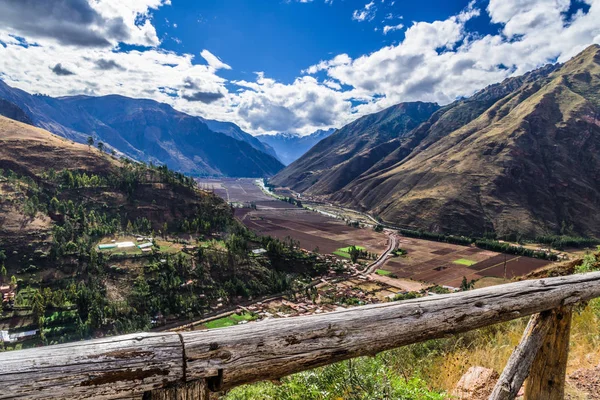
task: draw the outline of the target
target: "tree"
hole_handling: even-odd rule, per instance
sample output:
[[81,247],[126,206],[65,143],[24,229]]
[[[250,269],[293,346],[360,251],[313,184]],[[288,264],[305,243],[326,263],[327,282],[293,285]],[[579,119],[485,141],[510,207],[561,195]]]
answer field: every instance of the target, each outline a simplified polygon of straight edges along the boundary
[[463,276],[463,279],[460,286],[460,290],[462,291],[466,291],[470,290],[474,288],[475,282],[476,281],[472,280],[469,282],[466,277]]
[[349,253],[351,260],[353,263],[357,263],[358,259],[360,255],[360,250],[355,247],[357,246],[352,246],[349,251]]
[[95,142],[93,137],[91,136],[90,135],[87,139],[88,148],[89,147],[90,147],[94,145],[94,141]]
[[99,142],[98,141],[97,146],[100,152],[103,152],[105,147],[104,143],[103,142]]
[[5,266],[6,265],[2,264],[0,270],[0,274],[3,282],[7,275],[7,271]]

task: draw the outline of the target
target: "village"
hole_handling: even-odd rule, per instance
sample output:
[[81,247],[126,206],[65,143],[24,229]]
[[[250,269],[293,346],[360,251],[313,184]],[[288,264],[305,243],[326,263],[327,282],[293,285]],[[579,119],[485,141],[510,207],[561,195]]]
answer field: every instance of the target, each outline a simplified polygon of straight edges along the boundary
[[[370,265],[364,262],[356,263],[330,255],[318,254],[319,258],[331,267],[327,274],[311,282],[297,292],[254,301],[248,304],[228,305],[221,299],[211,306],[211,316],[195,322],[170,329],[176,331],[186,330],[209,329],[267,321],[272,319],[314,315],[343,310],[353,307],[427,296],[431,296],[458,291],[457,288],[447,286],[427,285],[400,279],[396,279],[376,274],[367,274]],[[265,249],[255,249],[253,254],[262,254]]]

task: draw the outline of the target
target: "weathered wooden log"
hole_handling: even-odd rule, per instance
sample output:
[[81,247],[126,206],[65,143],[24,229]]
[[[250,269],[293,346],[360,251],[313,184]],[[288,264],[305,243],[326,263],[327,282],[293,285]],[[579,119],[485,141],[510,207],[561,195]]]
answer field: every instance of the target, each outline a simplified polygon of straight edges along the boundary
[[566,306],[554,311],[550,331],[545,340],[533,363],[525,388],[525,400],[564,400],[566,380],[566,372],[569,348],[571,323],[572,319],[572,311],[570,306]]
[[494,389],[488,400],[514,400],[526,379],[529,374],[532,364],[546,337],[552,325],[553,311],[545,311],[531,317],[520,343],[513,352]]
[[154,390],[144,393],[142,400],[210,400],[210,394],[205,380],[198,380],[187,383],[178,385],[170,388]]
[[123,398],[126,393],[128,396],[141,395],[146,391],[163,387],[166,382],[176,382],[184,379],[182,342],[177,334],[152,334],[142,333],[52,346],[0,353],[0,399],[24,398],[29,399],[46,399],[91,398],[95,399],[116,398]]
[[138,334],[13,352],[0,353],[0,398],[56,398],[69,399],[92,398],[122,398],[128,395],[137,397],[148,391],[168,387],[178,383],[206,379],[209,390],[218,391],[260,380],[274,380],[286,375],[358,356],[375,354],[381,351],[479,328],[600,296],[600,272],[588,274],[521,282],[453,294],[360,307],[321,315],[274,320],[214,330],[177,333]]
[[223,390],[243,384],[263,380],[274,380],[290,374],[358,356],[372,355],[385,350],[463,332],[556,308],[561,306],[600,296],[600,273],[589,274],[525,281],[453,294],[366,306],[314,316],[272,320],[264,322],[202,332],[181,332],[185,345],[188,379],[195,379],[215,375],[215,371],[223,371]]

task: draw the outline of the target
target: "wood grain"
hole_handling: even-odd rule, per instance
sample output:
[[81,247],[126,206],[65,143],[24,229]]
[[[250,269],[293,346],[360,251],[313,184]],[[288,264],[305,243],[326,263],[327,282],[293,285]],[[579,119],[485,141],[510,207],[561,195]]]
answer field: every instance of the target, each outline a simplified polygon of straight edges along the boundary
[[535,359],[525,388],[525,400],[564,400],[566,378],[566,372],[569,348],[572,314],[571,307],[566,306],[554,311],[552,321],[551,329]]
[[131,396],[164,386],[165,382],[183,381],[183,359],[182,344],[177,334],[154,334],[142,333],[24,350],[0,353],[0,399],[18,398],[37,399],[50,399],[84,398],[103,399],[122,398],[126,395]]
[[290,374],[354,357],[373,354],[397,347],[463,332],[560,307],[600,296],[600,272],[520,282],[453,294],[366,306],[320,315],[273,320],[208,331],[151,333],[129,335],[19,351],[0,353],[0,399],[17,398],[60,398],[64,399],[140,397],[144,392],[173,386],[180,383],[206,379],[209,390],[218,391],[261,380],[274,380]]
[[552,326],[553,311],[546,311],[531,317],[520,343],[513,352],[495,387],[488,400],[514,400],[530,372],[531,367],[536,356],[543,344]]

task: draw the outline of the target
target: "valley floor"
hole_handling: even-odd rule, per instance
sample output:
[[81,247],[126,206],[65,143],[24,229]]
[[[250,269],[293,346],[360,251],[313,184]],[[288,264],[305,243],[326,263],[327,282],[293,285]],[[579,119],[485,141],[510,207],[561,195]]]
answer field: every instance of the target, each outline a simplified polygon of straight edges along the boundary
[[[235,215],[247,226],[258,233],[283,239],[288,236],[300,242],[300,246],[309,251],[317,250],[324,254],[335,254],[337,250],[350,246],[362,246],[369,252],[379,255],[388,248],[390,231],[376,232],[372,229],[376,222],[373,218],[365,214],[333,205],[302,199],[302,208],[281,200],[298,194],[279,190],[275,193],[268,193],[255,179],[200,179],[200,187],[210,189],[236,207]],[[406,288],[406,283],[447,286],[458,289],[464,276],[468,281],[495,278],[497,283],[527,274],[548,265],[549,261],[519,256],[502,254],[477,248],[399,236],[397,246],[407,251],[406,256],[390,257],[378,268],[383,274],[373,274],[376,280],[385,276],[386,284],[396,284],[399,289]],[[360,224],[363,228],[353,227],[351,223]]]

